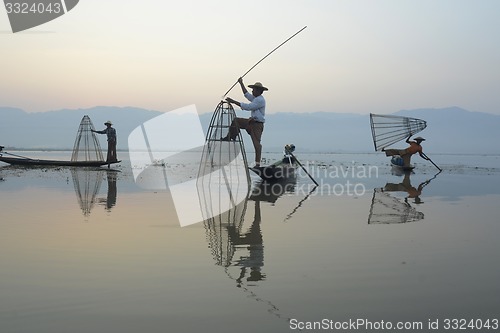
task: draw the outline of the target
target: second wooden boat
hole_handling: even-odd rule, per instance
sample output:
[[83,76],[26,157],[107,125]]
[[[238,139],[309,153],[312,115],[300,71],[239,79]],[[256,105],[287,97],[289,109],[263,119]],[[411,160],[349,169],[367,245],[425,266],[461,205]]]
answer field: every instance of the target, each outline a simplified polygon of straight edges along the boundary
[[265,181],[270,182],[277,182],[286,181],[292,179],[296,177],[297,162],[293,154],[295,147],[293,144],[285,145],[284,151],[284,155],[282,159],[273,164],[266,166],[262,166],[250,168],[250,170],[255,173]]

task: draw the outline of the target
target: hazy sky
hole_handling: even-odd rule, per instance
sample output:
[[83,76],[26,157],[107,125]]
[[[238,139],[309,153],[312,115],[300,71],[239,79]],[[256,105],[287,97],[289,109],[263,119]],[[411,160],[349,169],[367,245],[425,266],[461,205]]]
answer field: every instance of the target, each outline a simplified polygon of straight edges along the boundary
[[[269,113],[327,111],[331,112],[390,113],[403,109],[457,106],[470,110],[500,114],[500,1],[424,0],[359,1],[353,0],[256,0],[250,1],[228,0],[196,0],[170,1],[148,0],[82,0],[74,9],[60,18],[22,33],[12,34],[5,9],[0,8],[0,106],[18,107],[30,112],[54,110],[65,108],[85,108],[99,105],[132,106],[161,111],[168,111],[195,103],[199,112],[212,112],[222,96],[237,79],[266,54],[304,26],[309,27],[278,50],[245,77],[245,83],[250,84],[259,81],[270,88],[266,94]],[[237,85],[228,96],[241,100],[241,92]]]

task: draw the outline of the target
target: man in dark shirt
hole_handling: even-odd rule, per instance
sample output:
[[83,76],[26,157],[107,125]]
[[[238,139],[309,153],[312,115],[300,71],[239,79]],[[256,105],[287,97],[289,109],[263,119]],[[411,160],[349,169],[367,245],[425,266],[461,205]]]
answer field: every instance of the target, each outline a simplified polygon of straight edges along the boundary
[[112,125],[111,121],[106,121],[104,124],[106,125],[106,129],[99,131],[92,130],[92,132],[98,133],[101,134],[106,134],[107,136],[108,147],[107,156],[106,162],[117,162],[116,149],[117,140],[116,137],[116,131],[112,126]]

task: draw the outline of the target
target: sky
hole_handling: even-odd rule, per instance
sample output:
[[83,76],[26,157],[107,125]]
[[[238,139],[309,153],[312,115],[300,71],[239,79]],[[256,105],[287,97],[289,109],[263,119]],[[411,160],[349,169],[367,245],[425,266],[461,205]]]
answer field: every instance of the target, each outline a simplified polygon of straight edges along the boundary
[[[169,1],[147,0],[80,0],[77,6],[65,15],[45,24],[26,31],[12,34],[5,8],[0,8],[0,106],[20,108],[28,112],[38,112],[99,106],[130,106],[166,112],[192,104],[202,113],[213,111],[223,95],[237,79],[269,52],[303,27],[308,27],[276,51],[243,78],[248,85],[260,80],[270,90],[265,93],[268,113],[288,112],[391,113],[404,109],[435,108],[457,106],[473,111],[500,114],[500,33],[500,1],[492,0],[467,1],[459,0],[307,0],[252,0],[197,0]],[[228,95],[238,101],[244,99],[237,85]]]

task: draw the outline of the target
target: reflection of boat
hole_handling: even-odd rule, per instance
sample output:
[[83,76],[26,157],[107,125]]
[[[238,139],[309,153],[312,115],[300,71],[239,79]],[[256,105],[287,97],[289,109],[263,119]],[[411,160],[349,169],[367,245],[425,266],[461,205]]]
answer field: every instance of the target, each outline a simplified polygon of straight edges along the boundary
[[263,201],[273,203],[275,203],[279,197],[286,193],[293,193],[295,189],[296,185],[296,178],[295,177],[291,178],[287,178],[281,181],[277,182],[268,182],[263,180],[261,181],[253,187],[249,197],[250,200],[257,201]]
[[265,181],[270,182],[276,182],[285,181],[296,177],[296,173],[297,161],[293,154],[296,147],[292,144],[285,146],[284,151],[284,155],[282,159],[273,164],[268,166],[257,167],[249,168]]
[[404,162],[402,157],[398,155],[394,155],[396,156],[392,156],[391,160],[391,164],[393,168],[398,169],[404,171],[411,171],[414,169],[414,165],[404,166]]

